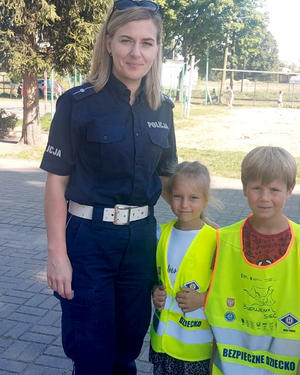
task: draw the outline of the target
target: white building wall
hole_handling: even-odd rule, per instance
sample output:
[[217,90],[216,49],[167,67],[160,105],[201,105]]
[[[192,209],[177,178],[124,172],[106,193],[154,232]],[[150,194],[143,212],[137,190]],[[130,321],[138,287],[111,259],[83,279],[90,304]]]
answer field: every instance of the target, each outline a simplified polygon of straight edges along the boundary
[[[184,63],[183,61],[171,60],[167,60],[167,61],[163,63],[162,70],[162,86],[165,87],[176,89],[178,85],[179,79]],[[195,68],[193,69],[192,82],[193,86],[197,85],[198,79],[198,70],[199,69]],[[184,82],[184,88],[187,88],[189,84],[190,80],[190,72],[189,70],[185,73]]]

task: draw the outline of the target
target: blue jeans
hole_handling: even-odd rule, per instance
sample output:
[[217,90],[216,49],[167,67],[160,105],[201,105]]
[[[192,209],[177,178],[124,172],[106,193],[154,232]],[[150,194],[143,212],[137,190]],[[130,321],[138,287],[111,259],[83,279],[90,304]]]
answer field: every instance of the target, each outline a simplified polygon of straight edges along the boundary
[[155,277],[156,221],[153,215],[125,226],[118,226],[98,220],[97,215],[91,220],[82,219],[68,214],[68,222],[66,234],[68,253],[73,269],[72,289],[74,290],[74,300],[68,301],[55,294],[61,300],[62,314],[62,338],[64,350],[67,356],[73,360],[75,369],[74,374],[79,375],[136,375],[136,369],[134,361],[138,356],[146,333],[149,326],[151,314],[151,291],[153,279]]

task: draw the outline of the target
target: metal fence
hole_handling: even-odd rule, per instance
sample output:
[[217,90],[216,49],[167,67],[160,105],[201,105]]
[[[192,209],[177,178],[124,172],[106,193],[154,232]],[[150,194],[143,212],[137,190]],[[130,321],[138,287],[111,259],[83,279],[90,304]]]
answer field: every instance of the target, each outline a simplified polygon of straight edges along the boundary
[[[283,91],[283,100],[284,106],[292,108],[300,108],[300,84],[292,83],[284,83],[261,81],[251,81],[247,79],[243,81],[234,81],[233,87],[234,95],[234,101],[235,105],[248,106],[252,105],[255,106],[267,106],[276,104],[277,98],[280,90]],[[203,103],[205,102],[206,82],[202,80],[203,81],[198,81],[197,87],[194,87],[193,94],[193,98],[198,100]],[[211,94],[214,88],[218,96],[220,95],[221,82],[217,81],[213,82],[209,80],[207,87]],[[222,95],[221,97],[223,102],[226,102],[226,98],[227,94],[226,89],[230,84],[229,80],[226,80],[223,86]]]
[[[10,93],[10,79],[5,73],[1,73],[0,71],[0,95],[6,97],[6,96],[9,97]],[[17,81],[16,86],[15,93],[17,88],[18,83]]]

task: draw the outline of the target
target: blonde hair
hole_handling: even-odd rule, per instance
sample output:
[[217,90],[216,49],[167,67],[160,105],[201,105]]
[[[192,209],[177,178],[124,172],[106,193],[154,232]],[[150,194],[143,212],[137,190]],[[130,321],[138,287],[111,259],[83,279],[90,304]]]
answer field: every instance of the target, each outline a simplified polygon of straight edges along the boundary
[[[178,178],[179,178],[193,182],[199,185],[199,187],[203,189],[205,201],[210,202],[211,196],[210,185],[211,181],[209,172],[206,166],[197,161],[191,162],[186,161],[176,165],[170,166],[169,172],[171,173],[168,184],[168,193],[171,194],[174,186]],[[204,209],[201,214],[202,219],[206,214]]]
[[249,181],[254,181],[259,180],[264,185],[268,184],[276,179],[283,181],[287,185],[287,189],[291,188],[295,185],[297,169],[296,161],[290,153],[284,149],[279,147],[265,146],[261,146],[255,148],[247,154],[242,163],[241,170],[241,181],[245,187]]
[[121,27],[132,21],[147,20],[152,20],[157,30],[157,38],[158,52],[156,57],[154,60],[151,68],[145,77],[145,94],[151,109],[156,110],[161,103],[162,97],[160,90],[161,90],[162,49],[161,45],[162,41],[163,28],[161,16],[158,12],[154,12],[144,7],[137,6],[122,10],[115,9],[112,7],[108,12],[107,17],[100,30],[97,37],[93,52],[91,71],[87,79],[88,82],[92,84],[95,92],[99,92],[106,84],[111,74],[113,63],[112,59],[106,47],[106,41],[107,35],[111,38],[113,38],[117,30]]

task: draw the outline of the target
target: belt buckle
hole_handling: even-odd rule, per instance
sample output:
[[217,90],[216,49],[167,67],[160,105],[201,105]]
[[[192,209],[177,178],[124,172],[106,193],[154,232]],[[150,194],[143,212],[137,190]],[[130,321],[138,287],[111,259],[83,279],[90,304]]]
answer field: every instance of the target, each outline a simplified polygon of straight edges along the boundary
[[[114,207],[114,215],[113,224],[116,225],[128,225],[130,224],[130,220],[131,206],[124,205],[120,204],[116,204]],[[119,212],[124,210],[127,210],[128,212],[127,221],[125,222],[118,222],[117,217]]]

